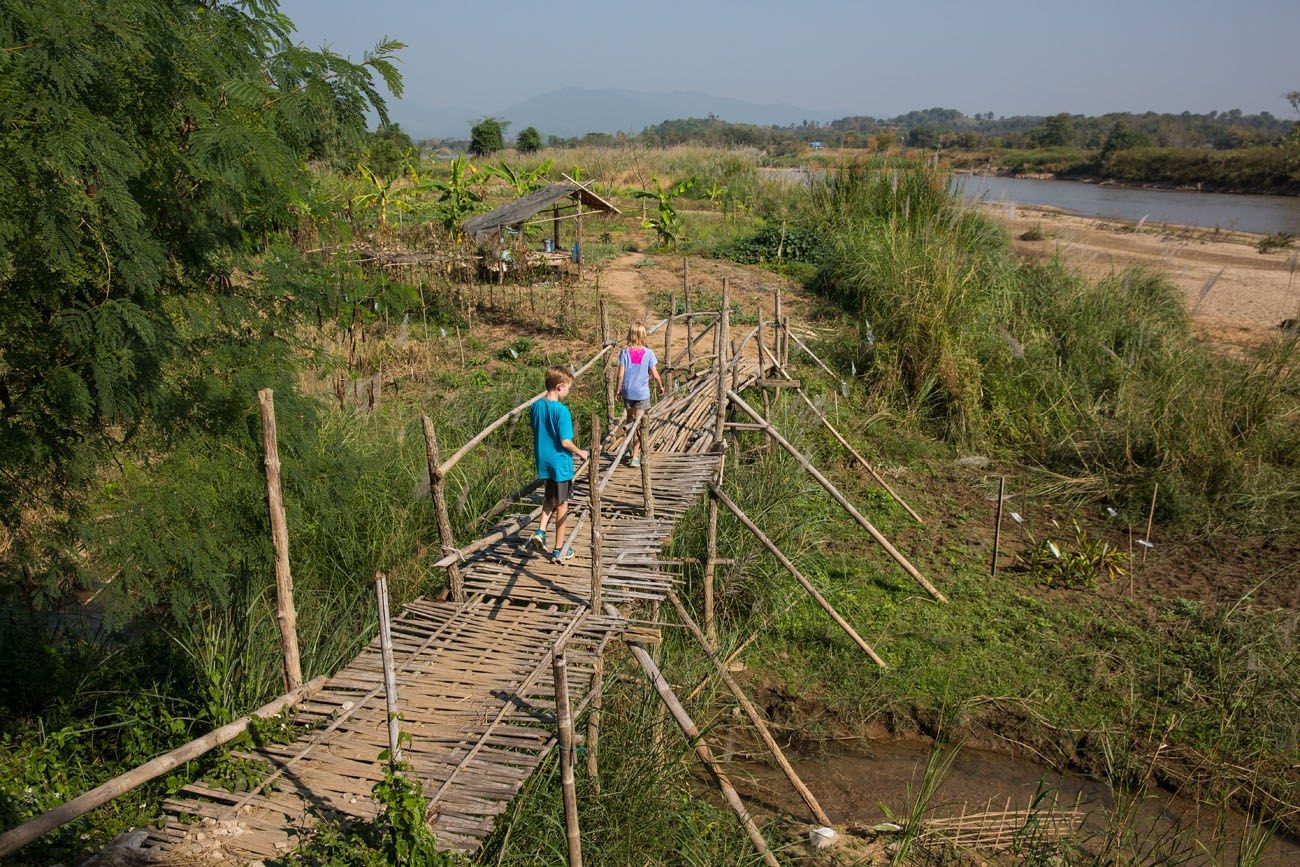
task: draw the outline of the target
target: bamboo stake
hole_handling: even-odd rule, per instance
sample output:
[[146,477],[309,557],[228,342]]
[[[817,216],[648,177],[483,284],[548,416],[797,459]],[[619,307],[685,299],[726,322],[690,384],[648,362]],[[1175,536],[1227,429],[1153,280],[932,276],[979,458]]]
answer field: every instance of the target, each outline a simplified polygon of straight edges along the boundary
[[386,575],[382,572],[376,572],[375,581],[379,622],[379,637],[383,670],[385,698],[388,723],[389,760],[390,766],[395,766],[402,761],[400,745],[399,712],[393,654],[388,593]]
[[685,311],[687,315],[686,320],[686,334],[687,346],[686,350],[688,362],[688,366],[693,364],[694,356],[692,333],[692,307],[689,287],[688,272],[688,259],[683,256],[683,287]]
[[838,381],[843,382],[842,378],[828,367],[793,331],[789,331],[787,336],[828,374]]
[[650,680],[654,688],[671,713],[687,740],[692,745],[697,756],[714,778],[723,794],[724,798],[735,813],[765,863],[769,867],[780,867],[779,861],[775,858],[761,832],[753,820],[743,802],[715,759],[702,734],[673,692],[648,652],[641,645],[628,643],[629,649]]
[[991,577],[996,577],[998,565],[1000,542],[1000,536],[1005,496],[1005,476],[1001,476],[999,482],[999,487],[995,523],[995,533],[992,556],[991,569]]
[[276,422],[272,389],[264,388],[258,392],[263,432],[264,464],[268,493],[268,504],[272,536],[276,585],[277,617],[283,648],[283,677],[287,693],[302,685],[302,674],[296,630],[296,610],[294,602],[292,576],[289,557],[287,524],[281,489]]
[[651,520],[655,519],[655,506],[652,488],[649,445],[647,433],[648,425],[643,422],[638,427],[637,434],[641,460],[641,477],[643,497],[643,505],[645,517]]
[[715,497],[733,513],[736,517],[804,588],[827,613],[880,668],[887,669],[887,665],[853,628],[834,608],[799,570],[738,506],[717,487],[711,486]]
[[724,355],[728,344],[729,316],[728,279],[724,277],[723,282],[721,303],[722,307],[719,314],[718,326],[715,337],[715,362],[717,378],[715,400],[716,418],[713,439],[713,448],[719,451],[724,448],[723,440],[726,411],[726,391]]
[[[711,493],[708,508],[708,524],[706,546],[706,558],[704,574],[704,611],[703,616],[705,633],[711,650],[718,647],[718,639],[714,614],[715,592],[715,571],[718,560],[717,539],[719,509],[718,498]],[[720,488],[723,482],[725,459],[725,452],[719,459],[714,485]]]
[[880,544],[893,559],[936,600],[947,603],[946,597],[932,584],[874,527],[812,463],[737,394],[730,391],[729,396],[733,404],[747,414],[757,423],[764,425],[768,435],[798,461],[801,465],[850,515],[861,526]]
[[599,417],[594,412],[591,417],[591,454],[588,465],[591,578],[591,598],[590,605],[593,611],[599,611],[601,602],[602,562],[603,553],[602,546],[601,489],[599,477],[599,460],[601,445],[601,432]]
[[[852,445],[830,422],[826,417],[816,406],[804,389],[800,387],[796,389],[801,398],[816,414],[823,425],[890,496],[897,503],[917,522],[924,525],[924,521],[920,516],[889,484],[884,478]],[[782,369],[782,374],[788,379],[792,379],[787,371]]]
[[1145,564],[1150,545],[1153,526],[1154,511],[1156,505],[1159,487],[1158,481],[1154,485],[1145,534],[1143,540],[1149,545],[1143,545],[1142,558],[1142,563]]
[[705,637],[676,594],[670,591],[667,597],[676,610],[679,618],[703,650],[729,690],[758,732],[779,766],[793,787],[809,808],[814,818],[823,825],[828,826],[833,824],[815,797],[800,778],[771,734],[761,715],[709,645]]
[[[606,409],[606,419],[608,424],[612,426],[615,420],[616,407],[615,394],[615,380],[616,375],[614,367],[610,362],[611,353],[606,355],[602,368],[602,376]],[[599,299],[600,311],[600,339],[602,347],[611,345],[608,322],[606,301],[602,292]]]
[[188,743],[155,758],[88,791],[25,823],[0,834],[0,857],[4,857],[53,830],[130,791],[145,783],[171,771],[238,737],[246,731],[252,719],[270,718],[314,695],[325,685],[328,678],[321,676],[277,698],[249,714]]
[[675,295],[670,294],[669,305],[669,312],[665,329],[663,364],[665,368],[665,389],[671,393],[673,373],[671,366],[671,352],[673,323],[675,316]]
[[[445,496],[445,482],[439,455],[439,448],[433,423],[427,415],[422,415],[422,424],[426,447],[426,456],[431,495],[434,506],[441,547],[445,554],[456,547]],[[464,590],[463,577],[456,562],[452,562],[446,566],[451,597],[456,602],[464,601]]]
[[554,688],[560,754],[561,776],[565,816],[568,861],[571,867],[582,867],[581,841],[574,770],[575,755],[572,720],[567,677],[567,662],[563,645],[555,647],[552,660],[553,666]]
[[600,785],[598,767],[599,732],[603,703],[603,676],[604,672],[603,657],[599,655],[595,658],[590,698],[590,710],[587,723],[587,773],[596,794],[600,794]]

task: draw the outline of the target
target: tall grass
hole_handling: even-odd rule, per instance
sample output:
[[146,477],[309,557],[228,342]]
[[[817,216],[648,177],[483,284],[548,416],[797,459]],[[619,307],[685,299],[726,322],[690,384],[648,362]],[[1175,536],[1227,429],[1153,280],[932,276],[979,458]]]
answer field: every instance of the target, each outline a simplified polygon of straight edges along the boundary
[[865,373],[875,395],[907,413],[944,438],[971,447],[1013,447],[1044,468],[1075,477],[1097,495],[1142,500],[1159,481],[1165,516],[1207,521],[1229,516],[1259,522],[1277,518],[1300,502],[1300,359],[1295,338],[1279,339],[1249,359],[1232,359],[1212,352],[1194,339],[1178,289],[1159,276],[1133,269],[1093,282],[1053,261],[1038,265],[1017,260],[1000,228],[959,204],[939,170],[918,166],[885,173],[850,167],[809,190],[809,206],[825,237],[826,250],[815,288],[858,316],[860,340],[843,354]]

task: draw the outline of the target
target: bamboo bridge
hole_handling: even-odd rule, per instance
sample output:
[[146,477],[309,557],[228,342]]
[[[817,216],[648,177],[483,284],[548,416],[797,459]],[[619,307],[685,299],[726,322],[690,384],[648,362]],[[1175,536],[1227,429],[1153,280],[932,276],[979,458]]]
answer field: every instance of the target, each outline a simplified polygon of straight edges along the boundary
[[[831,821],[783,756],[761,717],[719,658],[712,612],[714,569],[727,561],[716,549],[718,512],[732,511],[878,666],[886,663],[721,489],[728,430],[758,430],[787,451],[937,600],[947,601],[741,393],[751,387],[794,389],[853,455],[914,517],[919,518],[819,412],[787,367],[791,341],[821,365],[779,314],[733,342],[725,286],[721,312],[673,314],[650,330],[663,333],[670,390],[641,420],[600,438],[600,419],[592,417],[592,456],[575,479],[569,518],[574,559],[559,564],[525,550],[526,531],[541,510],[538,482],[519,490],[486,516],[497,523],[469,546],[455,546],[442,483],[455,464],[506,422],[523,414],[540,395],[511,410],[443,461],[430,422],[424,418],[431,489],[445,556],[433,565],[448,572],[445,599],[421,598],[389,616],[386,581],[377,575],[380,632],[359,655],[334,675],[303,684],[298,667],[276,451],[273,406],[269,415],[266,464],[280,588],[288,693],[251,716],[272,716],[289,707],[306,732],[291,743],[261,745],[235,754],[264,763],[267,776],[249,792],[192,782],[164,803],[162,822],[125,836],[99,859],[105,864],[246,864],[276,859],[301,845],[320,821],[371,821],[379,809],[370,792],[395,753],[428,800],[426,818],[441,848],[476,851],[532,773],[560,746],[570,863],[581,864],[581,840],[574,782],[575,720],[586,713],[587,773],[598,773],[603,655],[611,641],[625,641],[768,865],[778,862],[687,712],[658,671],[654,649],[660,605],[668,601],[706,654],[820,825]],[[249,726],[247,716],[0,836],[0,855],[237,736]],[[661,557],[677,523],[702,497],[709,497],[708,557],[704,562],[703,625],[696,625],[677,595],[682,564]],[[602,347],[577,373],[602,365],[609,420],[613,418],[610,352],[602,310]],[[636,437],[644,460],[638,470],[621,460]],[[684,348],[674,349],[673,325],[685,325]]]

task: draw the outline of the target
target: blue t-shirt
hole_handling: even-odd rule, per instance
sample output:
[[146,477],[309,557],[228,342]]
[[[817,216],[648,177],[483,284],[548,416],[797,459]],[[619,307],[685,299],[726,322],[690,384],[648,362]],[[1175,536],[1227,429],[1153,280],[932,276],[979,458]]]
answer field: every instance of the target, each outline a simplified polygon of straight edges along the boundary
[[530,420],[534,435],[535,458],[538,478],[560,482],[573,480],[574,476],[573,456],[562,446],[562,441],[574,439],[571,411],[563,403],[542,398],[533,404],[530,411]]
[[653,351],[647,347],[625,347],[619,357],[619,364],[624,370],[622,389],[622,396],[628,400],[648,400],[650,396],[650,371],[657,365],[657,359]]

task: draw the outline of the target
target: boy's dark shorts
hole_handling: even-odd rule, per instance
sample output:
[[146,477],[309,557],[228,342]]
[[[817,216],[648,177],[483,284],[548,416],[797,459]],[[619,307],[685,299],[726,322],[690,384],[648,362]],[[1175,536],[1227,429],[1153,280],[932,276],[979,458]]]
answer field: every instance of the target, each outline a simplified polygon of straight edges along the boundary
[[557,505],[567,502],[570,496],[572,480],[559,482],[548,478],[544,483],[544,495],[546,499]]
[[624,398],[625,408],[630,413],[634,411],[644,411],[649,409],[651,400],[647,399],[635,400]]

